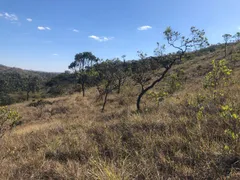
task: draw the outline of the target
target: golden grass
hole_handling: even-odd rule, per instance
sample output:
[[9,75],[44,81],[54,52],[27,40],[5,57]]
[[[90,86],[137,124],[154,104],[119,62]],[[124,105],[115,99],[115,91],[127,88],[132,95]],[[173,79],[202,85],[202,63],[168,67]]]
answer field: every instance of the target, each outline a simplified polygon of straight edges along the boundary
[[16,128],[10,133],[19,135],[31,133],[38,131],[44,131],[55,128],[56,127],[61,127],[61,122],[59,121],[52,121],[54,122],[50,121],[52,122],[38,123],[30,124],[23,126],[25,125]]

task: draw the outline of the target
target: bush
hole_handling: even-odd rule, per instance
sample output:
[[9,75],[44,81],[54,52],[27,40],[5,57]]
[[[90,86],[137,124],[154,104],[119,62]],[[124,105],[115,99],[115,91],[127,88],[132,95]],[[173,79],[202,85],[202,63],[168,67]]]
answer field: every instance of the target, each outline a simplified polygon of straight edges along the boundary
[[13,110],[10,109],[5,106],[4,107],[0,107],[0,138],[2,137],[7,130],[11,129],[16,126],[22,123],[21,122],[20,120],[21,118],[19,115],[17,111]]
[[4,106],[5,105],[9,105],[15,102],[14,101],[7,93],[0,92],[0,106],[3,105]]

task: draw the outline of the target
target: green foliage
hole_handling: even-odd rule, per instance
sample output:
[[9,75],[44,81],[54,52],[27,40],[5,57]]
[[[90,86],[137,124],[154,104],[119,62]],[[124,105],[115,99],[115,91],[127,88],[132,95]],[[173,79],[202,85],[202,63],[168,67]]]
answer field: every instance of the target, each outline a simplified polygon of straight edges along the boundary
[[119,77],[121,78],[122,73],[124,73],[121,69],[121,62],[118,60],[107,60],[96,66],[96,71],[97,71],[100,82],[101,83],[103,84],[107,91],[111,91],[117,87],[117,81]]
[[181,88],[184,78],[184,70],[180,69],[175,73],[172,73],[167,80],[167,84],[166,82],[167,88],[167,92],[170,94],[172,94]]
[[166,78],[164,85],[158,92],[154,92],[154,91],[147,93],[148,95],[149,96],[154,99],[157,104],[159,104],[159,102],[163,101],[165,97],[169,96],[171,94],[175,94],[173,93],[177,91],[181,88],[184,78],[184,71],[182,69],[178,69],[177,72],[170,74],[169,77]]
[[[24,70],[16,68],[11,68],[4,66],[0,65],[0,105],[7,105],[18,102],[22,102],[23,98],[23,96],[22,92],[26,92],[27,89],[34,92],[40,90],[44,93],[45,87],[45,83],[58,74],[54,73],[49,73],[33,71]],[[36,83],[36,87],[34,84],[34,80]],[[29,81],[31,78],[33,81]],[[26,99],[25,97],[24,100]]]
[[232,37],[232,35],[230,34],[226,34],[222,35],[223,38],[225,43],[228,43],[229,41]]
[[240,40],[240,32],[238,32],[232,37],[235,38],[236,42],[239,42]]
[[14,99],[8,94],[4,92],[0,92],[0,106],[6,105],[10,105],[10,104],[14,103]]
[[[226,102],[231,102],[228,98],[227,96],[223,97],[215,96],[214,99],[211,95],[207,94],[203,95],[204,94],[200,94],[197,96],[193,98],[195,99],[189,99],[188,102],[188,111],[194,111],[194,115],[188,118],[192,118],[194,117],[197,121],[196,120],[196,125],[200,131],[202,129],[201,128],[207,124],[214,124],[210,121],[218,121],[214,123],[217,124],[216,125],[215,129],[221,129],[222,131],[222,138],[224,138],[223,149],[221,149],[225,152],[231,153],[235,154],[238,150],[240,138],[240,131],[239,133],[240,125],[240,118],[238,109],[229,104],[226,104]],[[220,101],[215,99],[218,98],[223,99]],[[226,90],[223,92],[226,93]]]
[[[191,33],[190,37],[186,37],[181,35],[178,31],[173,31],[169,26],[163,33],[168,43],[171,47],[175,48],[177,52],[168,54],[169,55],[163,55],[163,53],[160,53],[160,54],[157,58],[166,62],[167,62],[164,66],[165,70],[152,82],[146,87],[144,87],[144,83],[149,81],[152,78],[144,78],[147,76],[145,76],[147,71],[142,71],[144,76],[137,78],[137,83],[141,85],[141,91],[139,95],[138,96],[136,105],[138,111],[142,111],[141,110],[140,106],[142,97],[151,89],[158,83],[162,81],[166,76],[169,71],[172,67],[174,65],[178,62],[182,62],[182,60],[186,52],[192,50],[193,47],[196,50],[204,47],[209,45],[207,38],[205,36],[205,31],[203,30],[199,30],[194,27],[190,28]],[[139,56],[142,60],[144,59],[146,55],[141,52],[140,51]]]
[[142,89],[143,87],[143,86],[147,84],[151,79],[152,75],[150,63],[149,65],[148,61],[141,59],[143,60],[139,60],[139,62],[133,62],[131,66],[132,70],[132,72],[134,72],[132,76],[133,81],[137,84],[141,85]]
[[[209,45],[208,40],[205,36],[205,32],[204,30],[200,30],[193,26],[190,30],[191,32],[191,33],[190,37],[186,37],[181,35],[178,31],[173,31],[171,27],[166,28],[165,32],[164,30],[164,35],[170,45],[175,48],[179,50],[178,53],[180,53],[185,52],[189,50],[194,50],[191,48],[194,48],[196,50],[200,49]],[[177,43],[180,43],[180,45],[175,44]]]
[[38,86],[40,86],[39,82],[39,78],[37,76],[33,77],[34,76],[29,76],[25,78],[24,79],[24,85],[23,90],[26,91],[27,95],[27,101],[29,98],[29,94],[30,92],[34,93],[39,91],[40,87]]
[[224,132],[227,136],[231,138],[231,141],[230,141],[226,144],[224,149],[228,151],[229,152],[233,152],[237,151],[238,144],[240,140],[240,130],[239,132],[240,124],[240,117],[236,109],[232,107],[229,105],[223,105],[222,107],[221,105],[221,110],[220,115],[224,120],[227,125],[228,126]]
[[75,55],[75,60],[69,65],[69,69],[72,69],[75,73],[78,80],[77,82],[80,84],[81,84],[81,89],[84,97],[85,95],[85,86],[87,82],[88,78],[95,74],[95,71],[92,69],[93,65],[99,61],[99,59],[94,56],[91,52],[82,52],[84,53],[79,53]]
[[157,105],[159,105],[160,102],[164,100],[164,98],[168,96],[168,93],[163,91],[158,91],[160,92],[152,92],[146,93],[152,98],[153,98]]
[[[240,59],[240,54],[238,51],[237,53],[238,49],[237,51],[233,51],[231,55],[231,62],[233,66],[234,68],[236,64]],[[236,48],[237,48],[237,47],[236,46]]]
[[72,91],[75,83],[76,85],[77,77],[76,79],[76,74],[66,73],[62,73],[53,78],[49,81],[46,83],[47,91],[47,95],[50,96],[56,96],[61,95],[65,93],[67,94]]
[[19,121],[21,118],[18,113],[17,111],[9,109],[8,107],[2,106],[4,107],[0,107],[0,137],[2,137],[7,129],[11,129],[12,128],[16,125],[17,125]]
[[[226,60],[221,60],[217,62],[213,60],[212,62],[213,70],[207,74],[204,79],[204,90],[205,90],[204,94],[200,94],[194,98],[196,100],[189,100],[189,108],[195,110],[195,116],[197,120],[197,124],[201,129],[202,124],[212,120],[213,118],[218,120],[217,124],[221,124],[225,125],[221,128],[223,129],[222,135],[226,140],[223,145],[223,151],[230,153],[236,153],[239,146],[240,136],[240,120],[239,109],[237,105],[236,105],[228,94],[230,93],[228,88],[230,84],[231,74],[232,74],[232,70],[228,68]],[[219,126],[215,129],[220,128]]]
[[121,79],[121,74],[119,73],[124,73],[120,70],[122,69],[119,69],[121,64],[120,61],[115,59],[116,60],[107,60],[96,66],[96,69],[98,73],[99,77],[99,83],[103,84],[104,100],[101,112],[104,112],[105,106],[107,102],[107,98],[109,94],[110,93],[114,90],[120,87],[117,81],[118,79],[119,81],[119,76]]
[[227,61],[223,59],[217,62],[214,59],[212,62],[213,70],[210,72],[205,76],[204,87],[207,88],[213,88],[215,89],[220,86],[227,86],[229,84],[230,80],[230,76],[232,72],[232,70],[228,68],[227,63]]
[[230,34],[225,34],[221,37],[223,37],[225,44],[225,58],[227,55],[227,47],[228,43],[232,37],[232,35]]

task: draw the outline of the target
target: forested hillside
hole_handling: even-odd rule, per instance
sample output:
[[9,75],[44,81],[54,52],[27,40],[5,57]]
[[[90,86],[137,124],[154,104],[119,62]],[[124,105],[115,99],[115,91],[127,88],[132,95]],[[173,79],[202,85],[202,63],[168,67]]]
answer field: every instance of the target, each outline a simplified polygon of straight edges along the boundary
[[27,95],[31,92],[33,93],[38,92],[39,96],[39,98],[41,97],[41,93],[46,91],[45,88],[45,83],[58,74],[56,73],[50,73],[33,71],[18,69],[20,68],[13,68],[1,65],[0,66],[0,105],[8,105],[13,103],[20,102],[24,101],[28,99]]

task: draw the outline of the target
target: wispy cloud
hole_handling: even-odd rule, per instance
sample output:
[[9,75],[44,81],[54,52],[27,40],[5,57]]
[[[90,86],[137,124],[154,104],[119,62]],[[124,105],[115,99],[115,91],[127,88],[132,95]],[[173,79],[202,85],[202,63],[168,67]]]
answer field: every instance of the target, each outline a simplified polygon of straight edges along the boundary
[[13,21],[18,21],[18,17],[14,14],[10,14],[6,12],[5,13],[1,14],[3,13],[0,13],[0,17],[2,17],[8,20]]
[[152,29],[152,27],[147,25],[146,26],[142,26],[137,29],[141,31],[142,31],[150,29]]
[[48,27],[38,26],[38,28],[37,26],[38,30],[50,30],[52,29]]
[[59,54],[55,53],[51,55],[55,56],[59,56]]
[[5,19],[12,21],[18,21],[18,17],[14,14],[10,14],[6,13],[3,15],[5,15]]
[[32,19],[30,18],[25,19],[29,22],[32,22]]
[[74,32],[78,33],[80,31],[76,29],[73,29],[73,33]]
[[89,36],[89,38],[90,38],[100,42],[104,42],[114,39],[114,37],[100,37],[93,35]]

